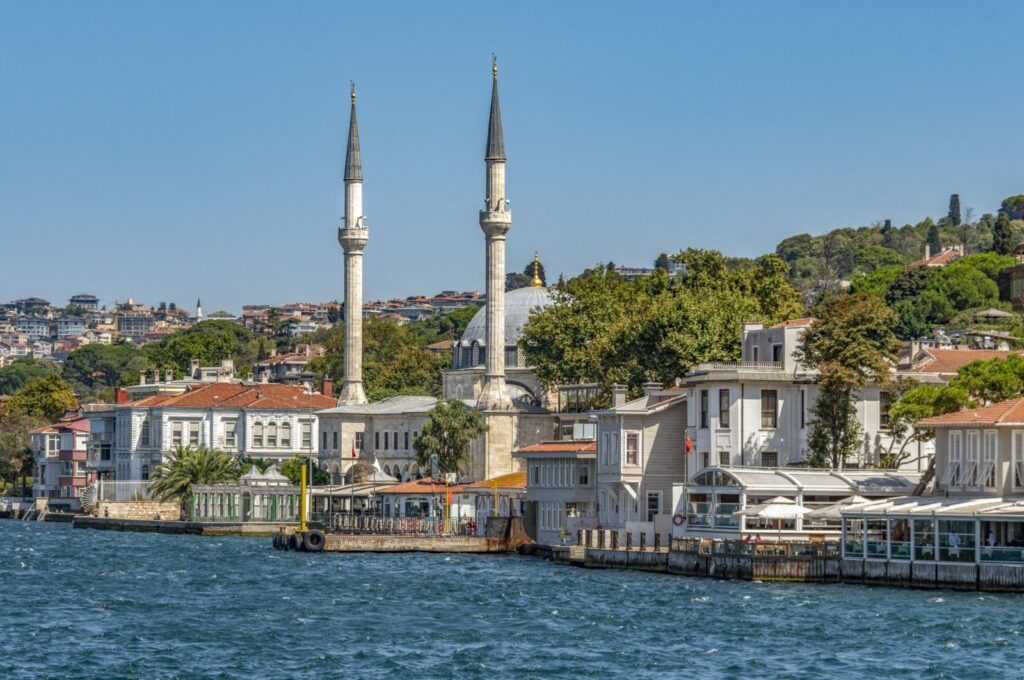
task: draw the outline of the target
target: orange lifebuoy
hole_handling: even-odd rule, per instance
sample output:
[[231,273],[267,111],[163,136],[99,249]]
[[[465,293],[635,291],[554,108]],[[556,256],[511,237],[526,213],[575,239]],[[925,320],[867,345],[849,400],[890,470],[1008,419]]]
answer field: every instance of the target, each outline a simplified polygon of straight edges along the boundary
[[673,516],[673,524],[676,526],[682,526],[685,522],[685,517],[682,513],[678,513]]

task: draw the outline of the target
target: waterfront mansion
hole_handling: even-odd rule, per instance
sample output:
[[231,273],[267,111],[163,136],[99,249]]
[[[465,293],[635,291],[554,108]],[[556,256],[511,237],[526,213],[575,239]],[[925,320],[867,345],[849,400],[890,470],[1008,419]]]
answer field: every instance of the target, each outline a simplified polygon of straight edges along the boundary
[[191,384],[174,394],[160,394],[90,410],[87,415],[92,424],[87,465],[103,479],[113,478],[119,481],[148,481],[154,468],[179,445],[216,449],[233,454],[281,461],[298,455],[315,457],[318,424],[315,412],[334,405],[334,399],[301,386],[266,383],[212,382]]

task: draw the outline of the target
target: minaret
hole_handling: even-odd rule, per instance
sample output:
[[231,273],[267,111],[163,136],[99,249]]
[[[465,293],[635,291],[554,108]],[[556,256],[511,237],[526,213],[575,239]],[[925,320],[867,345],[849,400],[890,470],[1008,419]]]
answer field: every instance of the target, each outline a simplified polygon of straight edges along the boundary
[[505,195],[505,154],[499,103],[496,58],[492,64],[493,82],[489,124],[485,156],[486,172],[486,191],[485,208],[480,213],[480,225],[486,237],[486,355],[485,378],[477,407],[482,410],[512,410],[512,405],[505,379],[504,293],[505,289],[505,237],[511,225],[511,215]]
[[196,318],[196,322],[202,322],[203,318],[201,302],[201,298],[197,298],[196,308],[196,312],[195,316]]
[[354,83],[351,90],[351,110],[348,142],[344,175],[345,191],[345,215],[343,227],[338,230],[339,241],[344,251],[345,273],[345,289],[344,308],[345,318],[344,379],[338,405],[362,404],[367,402],[362,383],[362,270],[363,250],[368,241],[368,231],[362,211],[362,185],[363,179],[356,113],[356,94]]

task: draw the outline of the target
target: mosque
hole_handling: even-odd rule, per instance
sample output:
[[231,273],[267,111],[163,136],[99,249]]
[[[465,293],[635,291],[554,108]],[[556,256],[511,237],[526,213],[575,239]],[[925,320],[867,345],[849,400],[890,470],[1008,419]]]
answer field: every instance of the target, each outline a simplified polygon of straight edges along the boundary
[[[458,399],[481,412],[488,430],[471,445],[470,459],[461,475],[465,480],[482,480],[515,471],[512,450],[554,438],[557,424],[551,408],[552,394],[546,393],[533,371],[525,365],[517,347],[521,332],[532,311],[551,304],[551,296],[537,275],[536,261],[531,286],[505,292],[505,240],[511,225],[511,213],[505,191],[506,160],[498,92],[497,62],[492,65],[492,93],[485,155],[486,197],[478,219],[485,238],[486,276],[486,305],[477,312],[454,347],[451,368],[442,372],[443,399]],[[438,400],[434,397],[398,396],[369,404],[362,385],[362,256],[369,239],[369,228],[362,210],[363,179],[356,113],[356,95],[353,87],[345,173],[345,219],[337,234],[345,256],[345,335],[344,378],[337,407],[317,412],[320,422],[319,463],[329,471],[335,484],[344,480],[355,463],[380,464],[385,473],[403,481],[430,473],[419,469],[412,444]]]

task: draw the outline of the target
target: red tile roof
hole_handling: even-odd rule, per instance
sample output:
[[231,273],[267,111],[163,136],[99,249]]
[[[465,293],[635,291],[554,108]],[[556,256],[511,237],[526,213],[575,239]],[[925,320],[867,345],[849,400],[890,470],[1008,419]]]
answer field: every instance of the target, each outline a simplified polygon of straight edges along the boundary
[[596,453],[597,449],[596,441],[564,441],[544,442],[527,446],[518,449],[518,453]]
[[336,407],[336,400],[318,393],[307,393],[304,387],[271,383],[252,384],[230,383],[211,383],[195,387],[181,394],[175,395],[160,395],[125,404],[134,408],[157,407],[206,408],[213,407],[267,409],[322,409]]
[[967,426],[998,425],[1017,425],[1024,424],[1024,398],[1016,398],[976,408],[964,410],[957,412],[924,419],[917,424],[925,427],[962,425]]
[[963,349],[928,349],[923,350],[933,358],[909,368],[910,372],[925,373],[954,374],[962,367],[974,361],[981,361],[999,358],[1004,360],[1010,353],[1021,354],[1020,351],[1013,352],[1002,350]]
[[909,267],[919,267],[923,266],[934,267],[941,267],[946,265],[957,259],[960,255],[959,251],[955,248],[948,248],[936,255],[916,261],[910,264]]
[[771,327],[774,328],[801,327],[808,326],[817,319],[810,317],[786,320]]
[[374,491],[375,494],[404,494],[408,495],[415,494],[442,495],[446,493],[446,489],[454,494],[463,491],[464,485],[456,485],[446,486],[442,483],[436,482],[429,477],[418,480],[412,480],[394,485],[380,488]]

